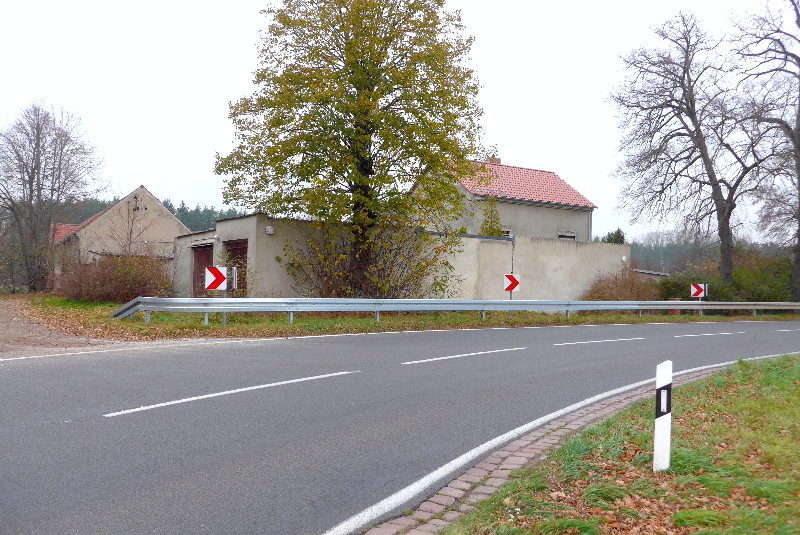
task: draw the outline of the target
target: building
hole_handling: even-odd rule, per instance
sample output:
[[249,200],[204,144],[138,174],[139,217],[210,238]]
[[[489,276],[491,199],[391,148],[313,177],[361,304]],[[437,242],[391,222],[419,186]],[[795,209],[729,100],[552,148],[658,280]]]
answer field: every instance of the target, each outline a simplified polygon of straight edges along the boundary
[[553,172],[503,165],[499,158],[489,158],[486,163],[478,164],[479,170],[474,178],[463,178],[460,185],[466,196],[470,210],[455,226],[466,228],[467,234],[479,235],[487,198],[494,196],[504,234],[509,235],[570,240],[581,242],[592,241],[592,215],[595,205]]
[[124,198],[78,225],[64,224],[54,224],[51,229],[52,240],[55,247],[55,285],[58,286],[58,277],[64,266],[70,263],[90,263],[104,256],[147,256],[172,261],[175,237],[188,233],[189,229],[142,185]]

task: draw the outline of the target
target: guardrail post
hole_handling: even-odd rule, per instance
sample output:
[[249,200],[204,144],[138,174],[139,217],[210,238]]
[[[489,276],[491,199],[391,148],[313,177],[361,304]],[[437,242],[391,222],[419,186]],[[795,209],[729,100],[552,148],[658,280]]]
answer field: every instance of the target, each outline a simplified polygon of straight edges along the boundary
[[485,321],[486,317],[486,312],[485,310],[481,310],[481,321]]
[[208,313],[204,313],[204,326],[208,326],[209,324],[209,315]]
[[145,310],[144,313],[145,324],[149,324],[150,322],[150,312],[149,310]]
[[292,324],[294,320],[294,313],[293,311],[289,311],[288,314],[288,323]]
[[375,312],[375,321],[378,322],[380,321],[380,312],[381,311],[377,310]]
[[565,314],[567,319],[571,318],[570,317],[570,311],[568,308],[566,311],[565,309]]

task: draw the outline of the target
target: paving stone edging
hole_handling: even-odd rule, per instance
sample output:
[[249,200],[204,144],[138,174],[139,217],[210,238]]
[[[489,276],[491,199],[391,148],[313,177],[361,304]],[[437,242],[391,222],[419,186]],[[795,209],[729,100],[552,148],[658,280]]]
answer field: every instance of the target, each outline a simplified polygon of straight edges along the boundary
[[[580,430],[606,419],[636,402],[654,395],[653,385],[647,385],[608,398],[555,419],[497,450],[439,490],[416,508],[412,514],[398,517],[373,526],[365,535],[428,535],[442,530],[462,515],[472,510],[475,504],[491,496],[505,483],[511,479],[510,472],[523,467],[532,466],[545,459],[549,453],[564,442],[566,438]],[[725,366],[720,366],[674,377],[673,384],[679,386],[714,374]]]

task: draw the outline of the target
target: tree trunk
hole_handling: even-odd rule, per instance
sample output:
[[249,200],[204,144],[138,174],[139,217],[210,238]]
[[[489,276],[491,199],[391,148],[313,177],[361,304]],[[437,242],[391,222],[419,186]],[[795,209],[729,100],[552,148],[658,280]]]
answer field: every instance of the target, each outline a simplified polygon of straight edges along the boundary
[[718,235],[720,239],[720,275],[726,283],[732,283],[733,267],[734,266],[733,257],[734,248],[732,231],[730,225],[730,212],[721,215],[718,220]]

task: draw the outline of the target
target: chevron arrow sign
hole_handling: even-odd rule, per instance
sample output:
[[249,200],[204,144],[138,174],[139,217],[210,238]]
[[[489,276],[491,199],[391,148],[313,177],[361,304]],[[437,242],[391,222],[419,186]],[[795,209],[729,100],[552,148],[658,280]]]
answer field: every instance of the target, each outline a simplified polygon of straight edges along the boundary
[[511,292],[518,291],[520,283],[520,279],[518,274],[504,274],[504,291]]
[[205,290],[227,290],[227,267],[207,267],[205,271]]

